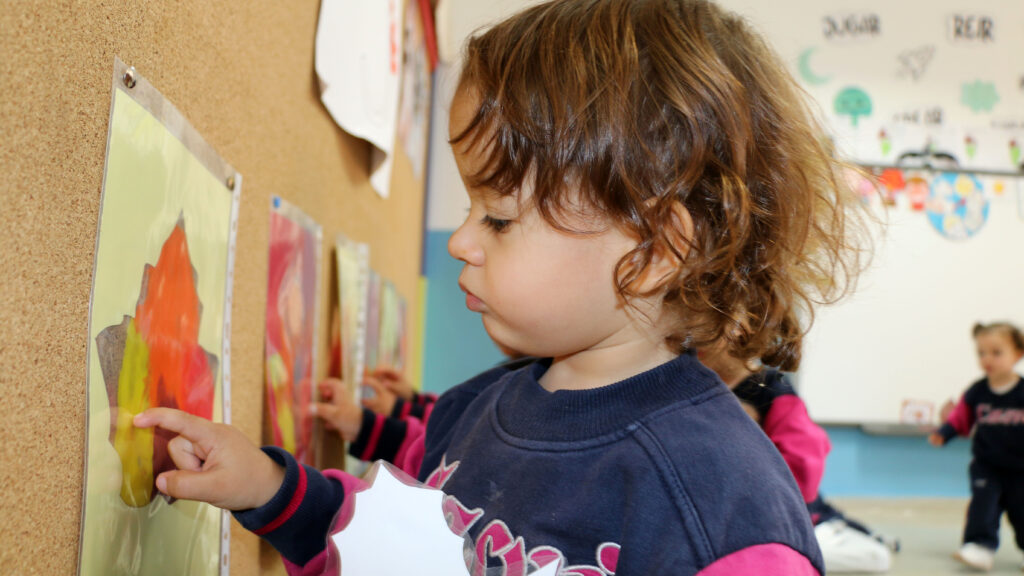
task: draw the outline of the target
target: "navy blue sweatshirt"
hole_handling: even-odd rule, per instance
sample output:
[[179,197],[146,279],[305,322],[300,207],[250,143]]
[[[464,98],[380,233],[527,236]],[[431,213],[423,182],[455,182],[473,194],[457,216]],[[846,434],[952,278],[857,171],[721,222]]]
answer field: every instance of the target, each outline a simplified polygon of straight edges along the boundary
[[971,385],[964,394],[947,421],[938,431],[946,442],[958,435],[967,436],[975,428],[972,450],[975,457],[993,466],[1001,468],[1020,471],[1024,470],[1024,378],[1019,378],[1013,388],[1001,394],[993,393],[986,377]]
[[[514,574],[504,566],[525,562],[534,568],[558,561],[562,569],[576,567],[582,573],[630,575],[806,575],[823,573],[822,562],[802,497],[779,453],[720,380],[691,355],[683,355],[657,368],[612,385],[594,389],[548,392],[538,384],[550,361],[535,361],[517,370],[502,366],[476,377],[441,396],[428,422],[419,479],[451,495],[452,530],[473,538],[477,561],[496,574]],[[263,534],[291,562],[301,566],[323,549],[329,524],[305,500],[338,509],[344,494],[335,481],[325,481],[312,469],[291,473],[299,468],[286,454],[273,452],[286,460],[286,481],[274,501],[260,509],[236,514],[245,527]],[[297,536],[319,531],[319,541],[305,547],[293,545]],[[306,494],[296,506],[293,496],[302,480]],[[285,522],[279,520],[285,502],[294,509]]]

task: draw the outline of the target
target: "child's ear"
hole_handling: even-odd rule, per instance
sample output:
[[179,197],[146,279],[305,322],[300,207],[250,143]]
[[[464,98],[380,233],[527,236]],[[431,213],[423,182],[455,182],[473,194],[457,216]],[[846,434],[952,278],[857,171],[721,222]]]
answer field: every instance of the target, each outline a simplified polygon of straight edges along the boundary
[[681,202],[673,200],[670,209],[671,213],[668,225],[657,231],[651,261],[638,281],[639,293],[644,294],[654,293],[662,289],[666,283],[677,275],[690,249],[694,231],[694,225],[691,215]]

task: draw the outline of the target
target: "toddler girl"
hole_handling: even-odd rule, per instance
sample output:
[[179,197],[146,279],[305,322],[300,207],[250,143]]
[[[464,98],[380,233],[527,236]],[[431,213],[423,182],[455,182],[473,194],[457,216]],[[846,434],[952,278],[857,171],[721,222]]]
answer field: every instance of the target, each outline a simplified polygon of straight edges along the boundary
[[973,330],[980,365],[986,376],[970,386],[943,425],[928,438],[933,445],[942,446],[957,435],[968,436],[973,431],[972,450],[973,458],[970,464],[971,499],[968,509],[962,547],[955,554],[956,558],[967,565],[984,570],[991,569],[995,551],[998,547],[1000,518],[1005,511],[1015,531],[1017,546],[1024,550],[1024,386],[1014,367],[1024,355],[1024,336],[1018,328],[1004,321],[986,325],[977,324]]
[[[469,309],[480,314],[488,335],[501,346],[541,360],[492,369],[448,391],[437,402],[424,428],[413,417],[395,458],[421,481],[444,490],[451,530],[469,538],[473,574],[522,575],[543,567],[565,575],[821,575],[823,566],[803,499],[781,457],[727,389],[690,351],[720,341],[736,357],[760,357],[775,365],[795,367],[804,327],[797,321],[812,301],[832,299],[857,270],[843,233],[850,194],[837,161],[784,65],[743,21],[710,2],[698,0],[553,0],[527,9],[470,40],[450,113],[450,142],[471,203],[467,219],[449,240],[449,252],[465,265],[459,279]],[[161,426],[181,434],[172,445],[179,468],[156,480],[161,491],[237,510],[235,518],[278,548],[292,573],[317,573],[325,566],[325,540],[334,514],[349,515],[354,478],[337,471],[316,472],[279,450],[254,448],[234,429],[158,408],[136,417],[137,426]]]

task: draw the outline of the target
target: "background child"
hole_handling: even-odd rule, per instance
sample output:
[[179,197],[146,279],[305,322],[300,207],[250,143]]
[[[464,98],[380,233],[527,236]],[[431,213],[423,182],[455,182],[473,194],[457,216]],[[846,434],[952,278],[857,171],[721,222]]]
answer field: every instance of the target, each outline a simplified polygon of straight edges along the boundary
[[874,533],[863,524],[847,517],[823,498],[819,491],[827,456],[831,448],[827,433],[810,418],[806,406],[783,374],[777,370],[752,365],[713,348],[701,350],[699,355],[703,363],[717,373],[738,398],[746,411],[761,427],[785,460],[799,487],[814,525],[817,539],[829,573],[886,573],[891,565],[890,548],[898,548],[898,544]]
[[[504,347],[543,359],[517,369],[497,367],[445,393],[400,460],[422,481],[445,491],[452,531],[470,541],[474,573],[519,574],[554,564],[563,572],[638,575],[815,575],[824,569],[803,500],[784,461],[718,378],[687,351],[718,341],[736,357],[758,357],[788,368],[796,367],[803,332],[799,319],[811,301],[836,297],[834,278],[849,278],[857,272],[843,234],[851,194],[824,137],[784,65],[742,21],[714,4],[697,0],[558,0],[533,6],[470,41],[450,114],[452,148],[471,201],[467,219],[449,240],[449,252],[464,264],[460,280],[468,308],[479,313],[490,337]],[[275,545],[294,572],[315,573],[325,565],[325,538],[336,510],[343,526],[355,480],[341,472],[306,469],[281,450],[252,448],[232,429],[163,408],[137,416],[138,426],[158,425],[180,433],[173,448],[180,469],[156,480],[162,491],[235,509],[240,522]]]
[[1005,511],[1014,530],[1018,547],[1024,550],[1024,388],[1014,366],[1024,357],[1024,337],[1018,328],[1005,321],[986,325],[977,324],[973,329],[980,365],[986,376],[969,387],[953,410],[948,419],[928,440],[934,445],[942,446],[957,435],[968,436],[973,431],[972,451],[973,457],[969,469],[971,492],[962,546],[954,556],[969,566],[986,570],[991,569],[995,551],[998,547],[1000,518]]

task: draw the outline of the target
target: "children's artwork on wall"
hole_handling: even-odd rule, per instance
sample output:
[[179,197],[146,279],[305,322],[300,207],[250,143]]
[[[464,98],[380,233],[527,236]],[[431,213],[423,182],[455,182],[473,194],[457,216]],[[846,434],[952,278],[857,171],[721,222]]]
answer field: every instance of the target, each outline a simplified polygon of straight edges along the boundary
[[932,181],[930,194],[926,204],[926,211],[929,221],[938,232],[949,239],[962,240],[974,235],[980,230],[987,220],[989,211],[989,203],[981,183],[976,177],[968,174],[942,173],[936,176]]
[[404,299],[400,296],[394,283],[389,280],[383,280],[381,284],[378,352],[377,357],[377,364],[381,366],[387,366],[400,371],[405,367],[406,359],[406,326],[405,319],[406,305]]
[[1024,139],[1024,91],[1020,87],[1019,55],[1024,51],[1024,34],[1019,34],[1019,24],[1024,18],[1024,3],[999,0],[933,0],[927,7],[875,0],[867,0],[847,6],[813,0],[795,0],[779,3],[721,0],[724,6],[735,9],[751,20],[775,48],[807,93],[815,100],[815,111],[823,119],[841,157],[863,164],[893,165],[903,152],[929,147],[955,153],[962,168],[978,171],[1019,172],[1021,158],[1007,143]]
[[927,400],[909,399],[905,399],[902,403],[900,413],[900,423],[924,426],[935,426],[935,406],[933,402]]
[[109,438],[122,464],[121,499],[127,506],[144,507],[156,496],[155,479],[161,472],[175,469],[168,452],[165,437],[154,438],[154,428],[136,429],[128,417],[155,406],[175,408],[212,420],[218,356],[197,343],[202,307],[196,288],[196,280],[182,217],[176,224],[161,247],[155,265],[145,264],[139,283],[139,297],[133,316],[124,316],[122,323],[104,328],[95,339],[111,412],[118,415],[116,423],[112,422]]
[[952,240],[964,240],[973,236],[982,229],[989,217],[991,200],[1005,193],[1007,179],[1001,176],[984,176],[962,171],[939,171],[917,168],[878,168],[864,167],[867,172],[851,171],[847,176],[853,188],[865,203],[871,204],[879,201],[886,206],[898,210],[908,210],[924,213],[932,227],[943,236]]
[[430,66],[423,20],[418,0],[411,0],[406,3],[404,26],[402,84],[398,117],[397,134],[410,160],[416,178],[421,178],[426,160],[427,126],[430,110]]
[[118,60],[115,65],[105,171],[95,256],[88,343],[86,463],[78,573],[85,575],[168,573],[211,575],[227,569],[228,525],[225,514],[209,505],[163,497],[155,488],[155,477],[174,466],[166,452],[171,434],[132,426],[132,418],[145,409],[162,406],[179,409],[215,421],[229,421],[230,405],[228,370],[231,278],[241,176],[225,164],[176,109],[143,78]]
[[[369,372],[379,368],[380,335],[381,295],[382,278],[376,271],[370,270],[368,276],[366,299],[367,321],[366,319],[365,334],[366,345],[365,352],[365,369]],[[372,389],[364,387],[363,394],[372,393]]]
[[296,207],[275,196],[272,200],[270,219],[268,281],[266,313],[265,374],[268,415],[274,444],[291,452],[301,463],[314,464],[314,420],[309,412],[310,403],[315,400],[316,354],[315,338],[318,321],[317,290],[319,282],[321,227]]
[[359,400],[358,392],[361,385],[366,359],[367,294],[369,281],[369,245],[358,243],[339,235],[336,241],[336,254],[338,281],[340,317],[339,321],[340,373],[342,380],[352,388],[355,400]]

